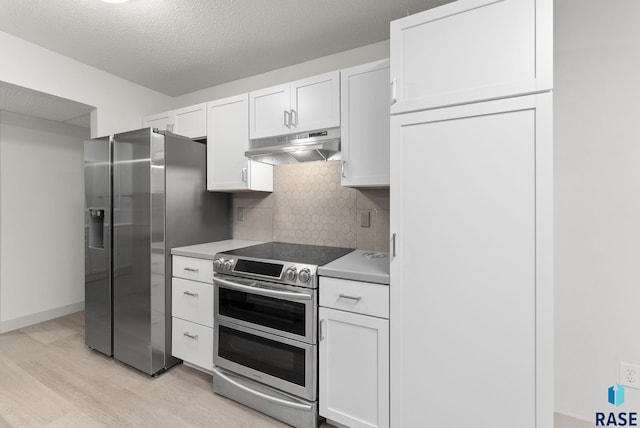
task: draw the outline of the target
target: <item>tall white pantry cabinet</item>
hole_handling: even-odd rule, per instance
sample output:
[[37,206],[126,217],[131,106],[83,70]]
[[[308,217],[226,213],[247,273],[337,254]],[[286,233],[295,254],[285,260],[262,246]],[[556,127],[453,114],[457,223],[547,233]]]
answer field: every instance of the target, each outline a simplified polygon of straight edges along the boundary
[[423,426],[498,428],[544,428],[553,426],[553,290],[552,85],[552,0],[462,0],[391,22],[391,184],[390,389],[391,428]]

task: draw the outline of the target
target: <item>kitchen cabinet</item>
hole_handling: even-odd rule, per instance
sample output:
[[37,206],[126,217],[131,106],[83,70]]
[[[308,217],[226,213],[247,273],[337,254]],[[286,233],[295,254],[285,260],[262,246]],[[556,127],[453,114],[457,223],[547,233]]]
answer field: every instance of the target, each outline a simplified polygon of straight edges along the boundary
[[423,426],[426,416],[431,426],[465,426],[470,425],[509,428],[515,425],[524,428],[540,428],[553,426],[553,356],[552,347],[553,271],[552,100],[550,92],[504,99],[391,116],[391,229],[393,236],[391,267],[391,412],[393,426]]
[[207,191],[226,191],[230,192],[251,190],[273,192],[273,166],[248,160],[243,153],[249,148],[248,109],[248,93],[226,98],[207,103]]
[[[553,2],[549,0],[461,0],[392,22],[390,51],[392,104],[391,111],[390,228],[391,232],[390,295],[391,426],[423,426],[426,417],[432,426],[467,426],[472,419],[474,425],[507,428],[543,428],[553,426],[553,214],[552,33]],[[507,386],[495,379],[510,379]]]
[[389,287],[385,285],[333,278],[320,277],[319,340],[319,414],[331,422],[354,428],[389,427],[389,322],[388,318],[389,298]]
[[390,26],[390,33],[392,102],[391,109],[392,114],[546,91],[552,89],[553,51],[553,0],[466,0],[458,1],[392,22]]
[[212,260],[173,255],[172,260],[173,277],[172,282],[172,355],[183,360],[187,364],[204,371],[210,372],[213,367],[213,306],[214,302],[213,291],[213,265]]
[[382,187],[389,186],[389,61],[388,59],[341,70],[341,146],[343,169],[341,182],[343,186],[352,187]]
[[173,132],[193,139],[200,139],[207,136],[207,110],[206,103],[203,103],[186,107],[174,111],[174,127]]
[[143,127],[150,127],[169,131],[179,135],[194,139],[205,138],[207,134],[206,103],[199,104],[169,111],[143,117]]
[[174,111],[169,111],[160,113],[146,116],[143,119],[143,127],[147,127],[156,128],[159,130],[167,130],[173,132],[175,121],[175,116]]
[[339,71],[335,71],[292,82],[251,92],[249,96],[249,113],[250,121],[249,135],[251,139],[271,137],[337,127],[340,126],[340,80]]

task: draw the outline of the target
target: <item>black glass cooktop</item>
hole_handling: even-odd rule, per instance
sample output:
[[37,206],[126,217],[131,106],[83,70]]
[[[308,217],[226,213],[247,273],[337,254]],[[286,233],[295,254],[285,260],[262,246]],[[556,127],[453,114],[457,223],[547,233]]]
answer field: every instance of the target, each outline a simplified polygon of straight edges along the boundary
[[261,259],[265,261],[274,261],[289,262],[321,266],[328,263],[353,251],[355,249],[337,247],[333,247],[309,245],[275,242],[270,242],[228,251],[224,252],[224,254]]

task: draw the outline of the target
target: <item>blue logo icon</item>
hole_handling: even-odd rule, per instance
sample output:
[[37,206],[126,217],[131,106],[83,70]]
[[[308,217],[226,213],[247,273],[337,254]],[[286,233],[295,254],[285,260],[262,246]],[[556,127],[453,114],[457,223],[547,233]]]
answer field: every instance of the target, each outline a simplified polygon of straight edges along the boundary
[[616,383],[616,384],[608,388],[608,402],[613,405],[617,407],[623,404],[625,400],[625,391],[624,387]]

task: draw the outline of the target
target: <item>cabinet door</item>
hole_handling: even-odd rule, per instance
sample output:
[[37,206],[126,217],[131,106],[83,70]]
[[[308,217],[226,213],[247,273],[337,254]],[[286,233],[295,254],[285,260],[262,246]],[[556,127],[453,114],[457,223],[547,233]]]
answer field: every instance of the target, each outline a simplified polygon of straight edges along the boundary
[[551,90],[552,85],[553,33],[553,0],[461,0],[392,22],[390,28],[391,76],[395,102],[391,107],[392,114]]
[[291,83],[291,124],[290,129],[292,133],[298,133],[336,127],[340,126],[340,75],[338,70]]
[[208,103],[207,168],[207,191],[241,191],[245,190],[268,191],[273,191],[273,166],[247,160],[244,154],[249,145],[248,124],[249,120],[248,107],[248,94],[240,95],[214,101]]
[[206,103],[195,105],[175,110],[175,126],[173,132],[177,134],[191,138],[203,138],[207,136],[207,120]]
[[159,130],[164,130],[173,131],[175,122],[175,116],[174,111],[170,111],[146,116],[143,119],[143,127],[147,127],[156,128]]
[[249,190],[271,192],[273,191],[273,166],[271,165],[249,160],[248,162],[247,175],[245,179]]
[[[320,307],[319,316],[322,329],[319,344],[319,414],[331,420],[355,428],[389,427],[389,320]],[[413,426],[425,426],[421,424]]]
[[389,186],[389,60],[384,60],[347,69],[341,71],[341,147],[343,166],[342,186],[371,187]]
[[390,295],[391,345],[391,413],[393,426],[423,426],[426,416],[431,426],[468,426],[470,420],[478,427],[509,428],[515,425],[524,428],[553,426],[552,330],[553,298],[552,276],[553,246],[551,93],[392,116],[391,121],[391,230],[397,236],[392,250]]
[[238,96],[230,97],[214,101],[208,103],[207,112],[208,127],[207,144],[207,190],[214,191],[247,190],[247,159],[244,154],[249,145],[248,124],[248,94],[243,94]]
[[255,139],[288,134],[290,131],[291,115],[290,110],[290,88],[288,83],[286,84],[251,92],[249,95],[250,124],[249,135],[251,139]]

